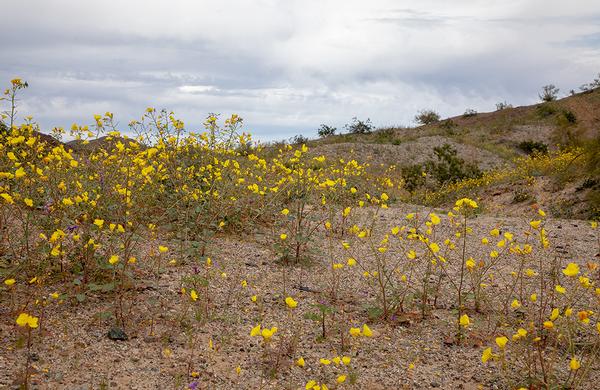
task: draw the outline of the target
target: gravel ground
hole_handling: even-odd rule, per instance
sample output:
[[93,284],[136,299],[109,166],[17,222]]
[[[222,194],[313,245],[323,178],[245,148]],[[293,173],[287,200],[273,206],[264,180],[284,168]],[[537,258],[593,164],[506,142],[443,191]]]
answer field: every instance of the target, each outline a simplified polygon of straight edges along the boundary
[[[200,389],[299,389],[309,380],[324,376],[332,389],[337,373],[356,372],[354,385],[347,381],[342,387],[361,389],[422,389],[435,388],[452,389],[507,388],[498,369],[480,363],[482,348],[493,343],[491,319],[473,314],[474,323],[466,342],[459,346],[446,342],[453,333],[455,316],[444,298],[427,319],[421,321],[414,307],[390,323],[368,321],[363,305],[375,297],[361,280],[360,272],[351,272],[346,267],[340,284],[338,323],[360,326],[367,321],[375,336],[351,341],[345,332],[343,352],[341,337],[328,322],[327,338],[321,339],[321,324],[303,317],[318,303],[324,301],[328,268],[322,256],[314,256],[310,264],[286,266],[275,263],[271,249],[260,243],[264,238],[227,236],[217,238],[210,249],[216,267],[226,273],[226,277],[217,275],[210,285],[210,319],[209,323],[191,322],[187,334],[178,319],[184,311],[190,312],[188,297],[181,294],[181,279],[193,272],[193,265],[183,264],[168,267],[157,282],[150,280],[148,273],[141,272],[136,283],[134,303],[128,310],[125,341],[115,341],[106,337],[113,323],[100,315],[113,308],[113,300],[101,294],[92,295],[82,304],[67,303],[48,306],[42,331],[36,331],[32,353],[34,372],[32,383],[34,389],[158,389],[181,388],[196,380]],[[582,264],[598,255],[597,239],[585,221],[549,220],[547,226],[557,256],[564,261],[576,261]],[[0,318],[0,388],[17,388],[15,380],[23,370],[25,349],[13,349],[19,332],[6,306],[2,306],[3,314]],[[518,233],[528,229],[528,219],[479,216],[472,221],[474,236],[479,238],[495,226]],[[401,222],[408,211],[429,212],[415,206],[400,205],[383,211],[377,225],[390,227]],[[265,350],[257,338],[249,337],[250,329],[260,322],[265,326],[279,327],[271,347]],[[319,365],[319,359],[339,356],[351,356],[351,369]],[[267,372],[276,365],[277,346],[281,340],[291,340],[295,331],[299,337],[288,351],[282,351],[278,371],[272,375]],[[299,303],[292,316],[282,301],[289,294]],[[302,355],[307,363],[304,368],[293,366],[293,360]],[[325,253],[325,243],[320,243],[318,253]],[[258,295],[258,303],[251,303],[250,295]],[[240,280],[247,280],[248,288],[241,288]],[[489,249],[477,248],[476,252],[482,254]],[[188,372],[198,372],[197,380]],[[341,259],[346,254],[335,252]],[[597,370],[592,375],[599,379]]]

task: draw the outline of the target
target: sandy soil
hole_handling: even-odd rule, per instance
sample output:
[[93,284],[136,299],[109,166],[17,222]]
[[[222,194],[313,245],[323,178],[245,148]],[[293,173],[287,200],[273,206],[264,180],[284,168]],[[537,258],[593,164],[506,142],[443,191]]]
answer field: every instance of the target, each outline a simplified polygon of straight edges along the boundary
[[[200,389],[299,389],[310,379],[323,375],[333,384],[335,375],[349,370],[318,364],[319,359],[345,355],[352,357],[350,370],[357,374],[355,384],[345,383],[344,387],[356,389],[438,388],[451,389],[506,388],[499,371],[480,362],[483,346],[493,343],[493,321],[483,315],[473,314],[474,323],[466,342],[460,346],[445,342],[454,330],[454,315],[447,301],[443,299],[427,320],[421,321],[414,309],[388,323],[369,321],[363,307],[374,295],[360,280],[360,272],[346,273],[340,284],[341,322],[359,326],[366,322],[374,331],[375,337],[344,341],[347,350],[342,351],[341,340],[329,323],[327,338],[321,339],[321,324],[302,317],[313,309],[312,305],[323,301],[327,275],[327,260],[323,258],[324,247],[319,248],[311,263],[297,266],[276,264],[271,249],[262,244],[264,237],[227,237],[218,237],[210,248],[216,267],[226,273],[226,278],[218,275],[211,284],[211,319],[208,323],[191,322],[188,335],[178,318],[190,305],[188,297],[181,294],[181,279],[195,272],[193,263],[168,266],[155,283],[147,272],[141,272],[129,296],[135,298],[125,329],[128,341],[113,341],[106,336],[114,322],[102,319],[100,314],[113,309],[113,300],[100,293],[92,294],[82,305],[71,302],[49,305],[41,332],[37,330],[32,351],[33,366],[32,389],[160,389],[181,388],[197,380]],[[548,220],[550,238],[560,259],[582,263],[597,256],[596,237],[584,221]],[[14,350],[15,340],[21,335],[5,305],[0,318],[0,388],[15,388],[26,357],[24,349]],[[279,326],[275,341],[290,337],[293,329],[298,331],[299,339],[289,356],[283,353],[282,363],[274,376],[266,373],[274,361],[266,359],[259,338],[250,337],[249,332],[260,320],[264,326]],[[517,233],[527,229],[527,221],[523,219],[482,216],[473,220],[474,236],[480,237],[496,226]],[[424,209],[413,206],[399,206],[384,211],[378,223],[388,227],[399,224],[406,212]],[[299,303],[292,318],[283,301],[286,295],[292,295]],[[299,355],[306,360],[306,368],[290,366]],[[258,295],[258,304],[250,302],[250,295]],[[248,288],[241,288],[240,280],[247,280]],[[198,372],[199,378],[193,378],[189,372]],[[482,254],[488,249],[480,248],[475,251]],[[64,289],[58,285],[47,290]]]

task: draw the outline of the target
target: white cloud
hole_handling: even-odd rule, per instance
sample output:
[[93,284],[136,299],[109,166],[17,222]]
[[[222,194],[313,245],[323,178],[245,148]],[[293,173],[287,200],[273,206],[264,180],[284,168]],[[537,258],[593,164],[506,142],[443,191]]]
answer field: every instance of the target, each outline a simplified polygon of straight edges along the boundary
[[494,102],[506,100],[516,105],[533,103],[541,86],[550,82],[567,91],[592,78],[600,69],[600,40],[593,38],[600,20],[600,5],[597,1],[481,0],[431,1],[297,0],[147,1],[115,1],[20,0],[3,5],[4,31],[10,31],[10,38],[0,42],[0,54],[3,59],[0,81],[20,76],[32,83],[22,110],[34,114],[45,127],[87,120],[95,113],[110,110],[124,123],[139,116],[147,105],[172,109],[190,125],[199,125],[207,112],[240,113],[249,128],[268,138],[282,138],[301,132],[311,136],[321,122],[342,126],[356,115],[382,125],[410,124],[417,109],[432,108],[445,115],[462,113],[467,106],[482,111],[494,109]]

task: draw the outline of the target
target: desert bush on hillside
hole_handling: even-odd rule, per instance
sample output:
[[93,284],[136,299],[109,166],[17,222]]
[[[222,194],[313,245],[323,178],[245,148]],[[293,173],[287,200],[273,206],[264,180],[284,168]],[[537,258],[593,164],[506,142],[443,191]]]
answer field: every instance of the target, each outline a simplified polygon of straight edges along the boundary
[[334,135],[337,130],[337,128],[322,123],[317,131],[319,137],[323,138]]
[[519,148],[529,155],[536,154],[534,153],[543,154],[548,154],[548,147],[545,143],[531,140],[527,140],[519,143],[518,146]]
[[571,124],[575,124],[577,121],[576,115],[570,110],[564,110],[562,113],[562,115],[567,122]]
[[587,199],[590,203],[590,207],[589,218],[599,220],[600,218],[600,185],[597,183],[600,183],[600,136],[597,136],[594,140],[590,141],[586,146],[584,150],[587,164],[587,170],[588,180],[593,183],[595,183],[595,185],[590,186],[590,190],[587,196]]
[[356,117],[353,117],[351,123],[344,126],[347,131],[352,134],[370,134],[374,128],[369,118],[365,121],[360,120]]
[[305,144],[310,141],[309,140],[308,138],[302,135],[296,135],[290,139],[290,144],[294,145],[298,145]]
[[440,119],[440,115],[436,112],[433,110],[427,109],[425,110],[419,111],[419,112],[415,117],[415,121],[420,124],[422,125],[426,125],[438,122]]
[[404,182],[404,188],[411,193],[425,185],[426,181],[426,175],[424,171],[424,167],[420,164],[414,164],[408,166],[402,167],[401,172],[402,178]]
[[543,103],[536,107],[536,111],[537,115],[541,118],[546,118],[553,115],[557,113],[558,109],[551,104],[547,102]]
[[426,169],[440,185],[448,183],[453,183],[468,178],[475,178],[481,176],[481,172],[475,164],[466,162],[458,156],[457,150],[447,143],[442,146],[433,148],[436,160],[430,160],[426,162]]
[[506,109],[513,108],[513,106],[505,101],[503,102],[496,103],[496,111],[500,111]]
[[473,117],[477,115],[479,113],[476,110],[472,109],[468,108],[470,109],[466,109],[463,115],[463,117]]
[[542,87],[542,92],[538,95],[540,99],[544,102],[551,102],[556,100],[558,96],[559,89],[554,86],[553,84],[549,84]]
[[584,84],[580,87],[580,90],[583,92],[590,92],[598,88],[600,88],[600,73],[598,73],[598,76],[592,82]]

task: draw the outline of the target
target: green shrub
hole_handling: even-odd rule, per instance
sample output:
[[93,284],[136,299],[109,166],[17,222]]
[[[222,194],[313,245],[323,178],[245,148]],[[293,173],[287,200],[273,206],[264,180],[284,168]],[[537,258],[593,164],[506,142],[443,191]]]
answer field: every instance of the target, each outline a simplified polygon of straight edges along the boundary
[[544,102],[551,102],[556,100],[558,96],[559,89],[554,86],[553,84],[549,84],[542,87],[542,92],[538,95],[540,99]]
[[323,138],[334,135],[337,130],[337,128],[327,125],[323,124],[322,123],[317,131],[319,137]]
[[548,154],[548,147],[545,143],[531,140],[527,140],[519,143],[517,147],[529,155],[536,153],[541,154]]
[[290,139],[290,143],[294,145],[298,145],[305,144],[310,141],[309,140],[308,138],[302,135],[296,135]]
[[344,126],[350,134],[370,134],[374,127],[368,117],[366,121],[359,120],[357,117],[353,117],[351,123]]
[[422,125],[426,125],[438,122],[440,119],[440,115],[436,112],[432,110],[428,109],[427,110],[423,110],[418,113],[415,117],[415,121],[420,124]]
[[503,102],[496,103],[496,111],[499,111],[511,108],[513,108],[513,106],[505,101]]
[[540,118],[545,118],[553,115],[556,114],[557,110],[553,105],[547,103],[543,103],[536,107],[536,112]]
[[411,193],[426,184],[426,178],[424,174],[423,166],[420,164],[415,164],[403,167],[402,166],[401,173],[402,177],[404,181],[404,188]]
[[576,116],[572,111],[568,110],[564,110],[563,113],[562,113],[567,122],[571,124],[575,124],[577,121]]
[[463,179],[480,177],[482,173],[476,165],[472,163],[468,163],[458,156],[457,150],[447,143],[442,146],[433,148],[436,160],[430,160],[426,162],[426,166],[427,172],[431,174],[434,179],[441,185],[449,183],[453,183]]

